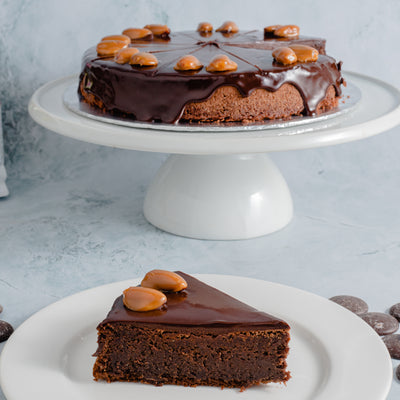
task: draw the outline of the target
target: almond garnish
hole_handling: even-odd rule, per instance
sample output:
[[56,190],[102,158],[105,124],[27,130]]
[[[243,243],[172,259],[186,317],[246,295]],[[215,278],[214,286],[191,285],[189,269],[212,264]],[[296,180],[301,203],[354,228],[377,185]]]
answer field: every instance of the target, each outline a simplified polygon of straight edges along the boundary
[[197,31],[203,33],[208,33],[213,31],[213,25],[207,22],[203,22],[198,25]]
[[233,61],[227,56],[222,54],[214,57],[206,68],[207,72],[220,72],[235,71],[237,68],[237,64]]
[[273,35],[274,31],[279,28],[283,25],[270,25],[272,26],[268,26],[264,28],[264,34],[266,34]]
[[151,288],[141,287],[130,287],[123,291],[123,303],[129,310],[143,312],[155,310],[161,308],[167,301],[166,295],[160,291]]
[[120,50],[115,54],[114,61],[119,64],[124,64],[130,62],[131,59],[133,55],[137,54],[140,51],[136,48],[132,47],[128,47]]
[[105,37],[100,41],[108,41],[113,40],[125,42],[128,46],[131,42],[131,38],[126,35],[110,35]]
[[318,60],[318,54],[319,56],[318,50],[312,47],[304,45],[292,45],[290,46],[289,46],[295,53],[297,57],[297,61],[300,62],[314,62]]
[[216,28],[216,32],[227,33],[235,33],[239,32],[239,29],[235,22],[231,21],[225,21],[217,30]]
[[130,39],[134,40],[143,39],[150,40],[153,38],[153,34],[151,30],[143,28],[127,28],[129,29],[125,29],[122,33],[127,36],[131,38]]
[[141,283],[141,286],[154,289],[178,292],[188,287],[185,280],[179,275],[171,271],[164,270],[160,270],[156,269],[151,271],[146,274]]
[[293,38],[299,36],[300,28],[296,25],[283,25],[285,26],[280,26],[276,29],[273,31],[274,36],[284,38]]
[[155,36],[164,37],[168,36],[170,32],[170,30],[167,25],[153,24],[149,24],[151,25],[147,25],[143,28],[150,30]]
[[178,61],[174,68],[175,70],[180,71],[193,71],[201,69],[203,66],[200,62],[195,56],[191,55],[186,55],[182,57],[178,60]]
[[130,63],[131,64],[135,66],[144,67],[154,67],[158,65],[158,61],[157,58],[153,54],[144,52],[139,52],[132,56]]
[[294,63],[297,62],[297,58],[296,54],[291,48],[287,47],[280,47],[275,49],[272,53],[273,56],[276,61],[284,65],[289,65]]
[[99,42],[96,48],[98,56],[109,57],[114,56],[117,52],[123,48],[127,47],[127,45],[126,41],[112,40],[106,40]]

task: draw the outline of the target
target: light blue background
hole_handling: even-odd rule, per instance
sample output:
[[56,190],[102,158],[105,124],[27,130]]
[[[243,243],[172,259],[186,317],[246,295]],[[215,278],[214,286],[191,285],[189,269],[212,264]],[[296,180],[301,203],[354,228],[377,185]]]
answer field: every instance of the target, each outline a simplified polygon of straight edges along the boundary
[[[327,38],[328,53],[343,61],[345,69],[376,76],[400,88],[400,23],[400,1],[288,1],[172,1],[56,1],[2,0],[0,4],[0,99],[3,109],[3,123],[10,198],[0,201],[0,301],[5,310],[0,317],[17,326],[36,311],[60,298],[87,288],[140,275],[153,268],[180,269],[190,273],[215,273],[241,275],[274,281],[297,287],[328,297],[343,293],[357,295],[365,299],[373,311],[383,311],[400,300],[400,217],[400,127],[371,139],[327,148],[272,154],[273,158],[287,179],[295,204],[295,217],[289,226],[276,234],[247,241],[225,242],[199,241],[174,236],[151,227],[142,216],[142,205],[146,187],[167,155],[119,150],[83,143],[59,136],[35,124],[27,114],[27,104],[34,90],[47,81],[79,72],[82,52],[105,35],[117,33],[130,26],[142,26],[148,23],[167,23],[173,30],[194,29],[200,21],[206,20],[217,26],[225,20],[234,20],[241,29],[254,29],[277,23],[297,23],[305,35],[319,35]],[[394,381],[389,400],[400,398],[400,384]]]

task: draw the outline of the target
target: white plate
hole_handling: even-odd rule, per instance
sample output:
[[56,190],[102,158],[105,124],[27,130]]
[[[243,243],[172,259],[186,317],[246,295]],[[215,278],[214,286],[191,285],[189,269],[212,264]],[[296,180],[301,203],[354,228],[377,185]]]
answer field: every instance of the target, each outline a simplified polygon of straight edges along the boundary
[[114,299],[127,287],[139,281],[135,280],[114,283],[85,291],[56,302],[37,313],[20,326],[10,338],[3,350],[0,361],[0,383],[8,400],[25,400],[29,398],[44,400],[81,399],[99,400],[144,398],[150,400],[175,399],[233,399],[236,395],[239,400],[251,399],[286,400],[337,400],[341,399],[382,400],[387,396],[392,378],[392,364],[385,346],[377,334],[357,316],[327,299],[293,288],[269,282],[239,277],[215,275],[197,275],[200,279],[259,309],[285,319],[291,326],[291,347],[288,364],[293,377],[286,386],[277,384],[263,385],[249,389],[242,393],[235,389],[224,389],[206,387],[190,388],[166,385],[162,387],[133,383],[106,383],[93,381],[91,372],[94,359],[91,355],[96,349],[96,326],[106,315]]

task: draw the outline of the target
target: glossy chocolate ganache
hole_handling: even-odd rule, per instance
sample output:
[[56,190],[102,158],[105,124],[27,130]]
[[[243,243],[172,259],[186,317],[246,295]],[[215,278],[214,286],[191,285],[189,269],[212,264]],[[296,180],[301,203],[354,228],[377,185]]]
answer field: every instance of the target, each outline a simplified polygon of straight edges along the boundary
[[160,309],[144,312],[134,312],[124,306],[122,296],[117,298],[106,318],[99,326],[121,322],[130,323],[172,325],[170,326],[211,327],[236,326],[242,331],[254,329],[255,326],[271,329],[286,329],[290,328],[285,322],[264,312],[259,311],[183,272],[175,271],[178,275],[184,278],[187,283],[187,288],[181,292],[166,292],[167,300],[167,306]]
[[[197,119],[193,112],[188,111],[204,104],[207,112],[213,105],[211,99],[218,89],[228,87],[235,88],[234,98],[221,91],[219,103],[230,102],[237,108],[249,108],[249,115],[238,120],[252,122],[252,110],[258,106],[264,107],[266,101],[283,109],[276,112],[257,115],[253,120],[281,118],[288,118],[292,115],[313,115],[333,107],[337,104],[343,81],[340,70],[342,65],[325,54],[325,39],[298,36],[292,37],[275,37],[255,30],[233,32],[221,31],[202,32],[194,31],[169,33],[131,40],[127,47],[136,48],[138,52],[155,56],[157,64],[152,66],[133,65],[130,61],[123,63],[116,62],[115,54],[99,55],[94,46],[84,54],[78,92],[81,100],[107,113],[146,122],[176,123],[186,121],[211,122],[212,118],[201,116]],[[295,62],[291,64],[282,64],[273,55],[274,48],[306,45],[318,50],[319,54],[316,61]],[[237,67],[226,71],[212,71],[209,67],[215,56],[225,56]],[[196,69],[184,71],[176,69],[179,60],[188,55],[195,56],[201,66]],[[258,88],[277,95],[264,100],[259,90],[260,97],[251,96]],[[235,120],[228,115],[221,115],[218,110],[216,119],[220,122]],[[296,94],[298,98],[296,108],[291,109],[290,100]],[[331,95],[331,100],[325,104],[327,93]],[[250,98],[253,103],[240,104]],[[224,104],[216,106],[225,109]]]

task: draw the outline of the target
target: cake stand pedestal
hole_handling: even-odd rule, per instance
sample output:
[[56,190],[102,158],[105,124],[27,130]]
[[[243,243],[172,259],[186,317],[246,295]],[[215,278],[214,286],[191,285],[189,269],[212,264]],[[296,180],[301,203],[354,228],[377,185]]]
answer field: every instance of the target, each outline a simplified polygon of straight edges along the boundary
[[29,106],[29,112],[35,121],[54,132],[83,141],[119,148],[172,154],[160,169],[149,187],[144,204],[144,214],[149,222],[166,231],[179,235],[201,239],[226,240],[253,238],[279,230],[290,222],[293,212],[292,200],[287,184],[279,171],[265,153],[269,152],[294,150],[332,145],[362,139],[385,131],[400,123],[400,92],[395,88],[379,80],[358,74],[347,72],[344,77],[361,89],[362,97],[357,108],[345,117],[341,119],[293,127],[252,131],[218,132],[188,132],[135,128],[107,123],[81,116],[67,109],[63,103],[63,94],[73,84],[77,84],[77,76],[63,78],[44,85],[33,94]]
[[144,204],[144,214],[148,221],[161,229],[184,236],[203,239],[239,239],[259,236],[276,231],[288,224],[292,217],[293,209],[289,188],[279,170],[265,154],[249,154],[247,155],[171,155],[159,170],[148,190]]

